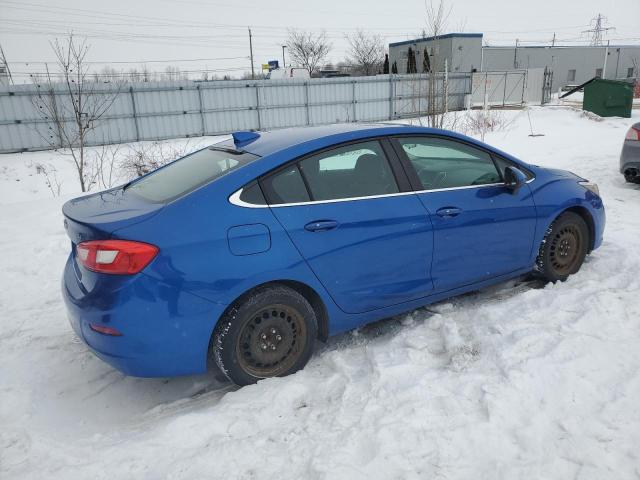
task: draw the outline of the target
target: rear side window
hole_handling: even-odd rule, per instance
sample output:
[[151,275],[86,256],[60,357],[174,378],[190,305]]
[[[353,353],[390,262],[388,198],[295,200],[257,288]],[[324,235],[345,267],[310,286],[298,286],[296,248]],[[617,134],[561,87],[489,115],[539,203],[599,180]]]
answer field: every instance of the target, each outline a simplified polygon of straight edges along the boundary
[[281,170],[275,174],[267,177],[262,181],[265,189],[265,193],[271,205],[293,203],[306,202],[310,200],[307,190],[299,170],[296,164],[292,164]]
[[240,195],[239,199],[244,202],[255,205],[266,205],[266,201],[258,183],[255,181],[250,184],[244,187]]
[[424,189],[428,190],[490,184],[502,182],[501,176],[488,153],[473,147],[456,141],[432,137],[399,138],[398,141],[415,169]]
[[399,192],[398,186],[387,158],[380,144],[376,141],[371,141],[344,146],[309,157],[300,161],[299,167],[306,180],[310,190],[312,200],[318,201],[389,194]]
[[149,201],[159,203],[166,203],[182,196],[258,158],[257,156],[246,152],[235,151],[231,148],[223,148],[227,145],[220,144],[201,150],[180,159],[138,180],[126,187],[126,191],[131,192]]

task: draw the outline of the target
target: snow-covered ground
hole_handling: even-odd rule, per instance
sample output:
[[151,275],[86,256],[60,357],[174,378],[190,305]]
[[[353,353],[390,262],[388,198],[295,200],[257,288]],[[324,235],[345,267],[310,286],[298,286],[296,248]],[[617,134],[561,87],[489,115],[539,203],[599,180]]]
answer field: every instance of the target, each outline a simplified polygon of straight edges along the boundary
[[[173,379],[135,379],[118,373],[89,353],[68,326],[59,291],[60,274],[69,248],[60,213],[61,204],[77,191],[68,159],[49,152],[0,156],[0,477],[4,479],[158,479],[162,478],[287,479],[515,479],[640,479],[640,186],[626,184],[617,170],[621,142],[629,125],[640,118],[595,120],[567,107],[531,108],[533,131],[545,135],[532,138],[526,111],[504,112],[513,121],[507,130],[488,134],[485,140],[531,163],[569,169],[598,183],[607,209],[608,222],[603,246],[589,257],[580,272],[565,283],[544,286],[532,281],[511,282],[436,304],[335,338],[320,347],[306,369],[290,377],[266,380],[238,390],[215,374]],[[53,197],[34,164],[54,163],[63,182],[63,197]]]

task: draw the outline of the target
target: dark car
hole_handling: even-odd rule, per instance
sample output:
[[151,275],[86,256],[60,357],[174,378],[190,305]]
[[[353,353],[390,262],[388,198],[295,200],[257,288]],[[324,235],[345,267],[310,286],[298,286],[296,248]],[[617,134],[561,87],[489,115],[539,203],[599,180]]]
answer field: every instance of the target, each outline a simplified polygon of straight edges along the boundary
[[634,183],[640,183],[640,121],[631,126],[626,135],[620,158],[620,171],[624,176],[626,181]]

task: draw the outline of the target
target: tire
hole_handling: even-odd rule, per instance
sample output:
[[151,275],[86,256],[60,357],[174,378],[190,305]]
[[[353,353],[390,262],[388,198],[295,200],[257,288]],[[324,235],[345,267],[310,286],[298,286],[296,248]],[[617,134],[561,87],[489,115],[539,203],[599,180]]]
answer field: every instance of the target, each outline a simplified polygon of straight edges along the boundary
[[589,229],[582,217],[572,212],[565,212],[554,221],[548,229],[540,248],[536,263],[538,272],[550,282],[564,281],[579,270],[588,252],[590,240]]
[[213,333],[210,354],[222,372],[233,382],[241,386],[255,383],[260,379],[291,374],[303,368],[311,357],[318,330],[316,315],[310,304],[301,294],[285,286],[275,286],[256,289],[231,307],[219,321]]

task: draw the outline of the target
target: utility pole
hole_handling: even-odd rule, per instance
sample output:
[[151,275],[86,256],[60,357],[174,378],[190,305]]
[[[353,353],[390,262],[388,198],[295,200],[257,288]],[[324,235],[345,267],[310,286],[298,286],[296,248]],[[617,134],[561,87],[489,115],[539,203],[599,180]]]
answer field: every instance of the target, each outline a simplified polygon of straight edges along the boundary
[[448,73],[449,69],[448,62],[448,58],[445,57],[445,61],[444,82],[443,88],[444,92],[444,113],[448,113],[448,107],[449,109],[448,100],[449,91],[448,78]]
[[282,45],[282,57],[283,63],[282,68],[284,68],[286,67],[285,56],[285,51],[286,45]]
[[251,78],[255,80],[254,65],[254,61],[252,45],[252,34],[251,29],[252,28],[248,27],[249,39],[250,52],[251,66]]
[[516,69],[518,68],[517,57],[517,51],[519,39],[516,39],[515,43],[514,54],[514,69]]
[[554,31],[552,42],[552,47],[555,47],[556,35],[556,34]]
[[604,60],[603,65],[602,78],[605,79],[606,77],[606,72],[607,62],[609,51],[609,40],[607,40],[607,45],[605,49]]

